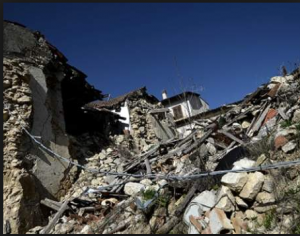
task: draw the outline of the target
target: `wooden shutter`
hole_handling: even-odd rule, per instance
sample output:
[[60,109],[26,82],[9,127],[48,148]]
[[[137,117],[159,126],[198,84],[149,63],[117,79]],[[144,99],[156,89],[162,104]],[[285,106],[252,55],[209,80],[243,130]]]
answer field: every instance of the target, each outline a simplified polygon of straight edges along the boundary
[[182,118],[183,118],[183,114],[181,105],[177,106],[173,108],[174,116],[174,120],[178,120]]

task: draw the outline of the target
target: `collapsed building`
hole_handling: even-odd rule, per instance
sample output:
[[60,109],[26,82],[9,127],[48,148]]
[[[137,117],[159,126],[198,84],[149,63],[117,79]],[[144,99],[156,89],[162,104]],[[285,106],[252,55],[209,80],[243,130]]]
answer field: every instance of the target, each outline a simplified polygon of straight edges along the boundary
[[[123,95],[107,101],[97,101],[86,104],[83,108],[84,109],[92,108],[99,111],[108,110],[120,116],[117,129],[113,134],[128,134],[132,136],[135,141],[136,146],[138,150],[145,150],[149,149],[149,145],[153,144],[153,143],[172,138],[176,136],[176,132],[172,125],[172,117],[166,115],[167,110],[158,110],[161,106],[157,98],[147,93],[146,87],[142,87],[142,88],[135,90]],[[161,114],[159,117],[156,117],[157,112]]]
[[[165,89],[162,94],[162,99],[161,103],[164,107],[169,109],[170,112],[173,116],[174,124],[178,132],[183,136],[185,136],[189,134],[193,128],[194,124],[193,123],[193,119],[196,115],[200,114],[209,110],[209,104],[197,93],[188,91],[175,95],[169,98]],[[182,126],[178,125],[179,122],[186,124]]]
[[104,99],[105,95],[86,82],[85,75],[75,68],[67,64],[66,57],[47,41],[42,34],[30,30],[24,26],[13,22],[4,21],[3,50],[3,116],[4,154],[3,159],[4,195],[4,221],[7,228],[11,229],[11,233],[23,233],[31,227],[44,222],[48,213],[40,207],[40,200],[46,196],[52,199],[58,197],[70,170],[70,166],[55,159],[51,155],[32,146],[28,137],[24,136],[23,127],[25,127],[36,137],[55,152],[67,158],[72,158],[70,153],[71,145],[67,133],[75,132],[83,132],[91,129],[83,124],[91,124],[91,121],[87,122],[81,107],[91,101]]
[[[83,73],[67,64],[66,58],[41,35],[15,23],[4,22],[3,114],[4,152],[3,190],[4,206],[3,233],[26,233],[37,234],[56,233],[65,234],[82,233],[86,234],[141,233],[189,233],[204,234],[231,233],[272,232],[270,228],[256,225],[255,218],[262,226],[273,210],[280,216],[272,225],[274,232],[296,232],[300,221],[299,197],[300,113],[300,68],[295,69],[290,75],[277,76],[240,101],[210,111],[205,104],[198,114],[177,119],[181,114],[147,93],[145,87],[110,100],[102,101],[106,96],[87,83]],[[289,194],[288,202],[282,194]],[[180,135],[180,126],[184,135]]]

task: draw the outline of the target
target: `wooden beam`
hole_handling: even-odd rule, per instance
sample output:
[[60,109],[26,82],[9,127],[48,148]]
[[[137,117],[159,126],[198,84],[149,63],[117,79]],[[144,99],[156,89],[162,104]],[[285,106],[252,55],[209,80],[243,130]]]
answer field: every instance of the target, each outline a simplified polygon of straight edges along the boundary
[[40,203],[56,211],[60,211],[59,210],[61,207],[61,203],[57,202],[59,204],[54,203],[54,200],[53,202],[49,199],[46,198],[46,199],[40,201]]
[[149,160],[147,157],[144,162],[146,166],[148,176],[149,175],[152,173],[151,168],[149,161]]
[[283,108],[279,108],[278,111],[278,112],[280,115],[284,120],[288,120],[289,119],[285,113],[284,114]]
[[188,153],[200,145],[213,133],[213,129],[211,129],[207,131],[202,137],[189,147],[185,150],[184,149],[183,154],[187,154]]
[[54,217],[49,223],[40,233],[41,234],[49,234],[51,230],[55,227],[55,225],[63,213],[64,213],[68,206],[69,200],[66,200],[62,205],[61,207]]
[[245,142],[244,142],[240,139],[236,137],[230,133],[224,130],[220,130],[217,132],[225,135],[231,139],[243,145],[245,145]]
[[250,135],[250,133],[252,134],[260,129],[265,118],[271,106],[271,104],[269,104],[264,110],[258,119],[255,123],[253,127],[249,132]]

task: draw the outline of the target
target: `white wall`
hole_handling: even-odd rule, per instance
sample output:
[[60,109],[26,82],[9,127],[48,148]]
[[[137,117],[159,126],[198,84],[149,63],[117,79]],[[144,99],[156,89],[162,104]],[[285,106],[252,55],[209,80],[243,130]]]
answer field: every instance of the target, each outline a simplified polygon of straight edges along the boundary
[[184,126],[177,128],[178,133],[180,134],[181,138],[183,138],[190,134],[191,132],[191,128],[194,128],[195,125],[192,123],[193,124],[188,124]]
[[181,105],[184,118],[187,118],[189,115],[189,110],[187,109],[190,109],[190,106],[188,102],[184,101],[175,101],[177,102],[173,102],[165,106],[165,107],[169,108],[172,115],[174,116],[174,113],[172,108],[177,107],[175,106]]
[[126,100],[123,106],[121,106],[121,110],[118,112],[114,110],[112,110],[113,112],[118,114],[123,117],[127,119],[126,120],[120,119],[119,121],[124,124],[128,125],[129,126],[124,128],[127,130],[131,130],[130,116],[129,109],[127,101]]
[[174,115],[173,110],[172,108],[177,107],[175,106],[181,105],[184,118],[188,118],[189,116],[193,116],[206,111],[209,110],[209,107],[207,103],[196,95],[192,95],[186,99],[184,98],[183,97],[181,101],[172,102],[164,106],[170,109],[172,115]]

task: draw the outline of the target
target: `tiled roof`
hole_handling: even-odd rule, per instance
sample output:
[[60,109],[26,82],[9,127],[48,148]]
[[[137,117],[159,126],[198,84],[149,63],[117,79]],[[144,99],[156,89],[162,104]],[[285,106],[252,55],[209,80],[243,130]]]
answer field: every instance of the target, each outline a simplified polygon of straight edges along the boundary
[[[86,104],[85,107],[89,107],[101,109],[99,108],[106,108],[111,109],[116,106],[123,102],[128,98],[134,96],[140,96],[146,93],[146,87],[143,87],[136,90],[130,92],[118,97],[112,99],[107,101],[97,101]],[[150,96],[149,94],[148,96]]]

